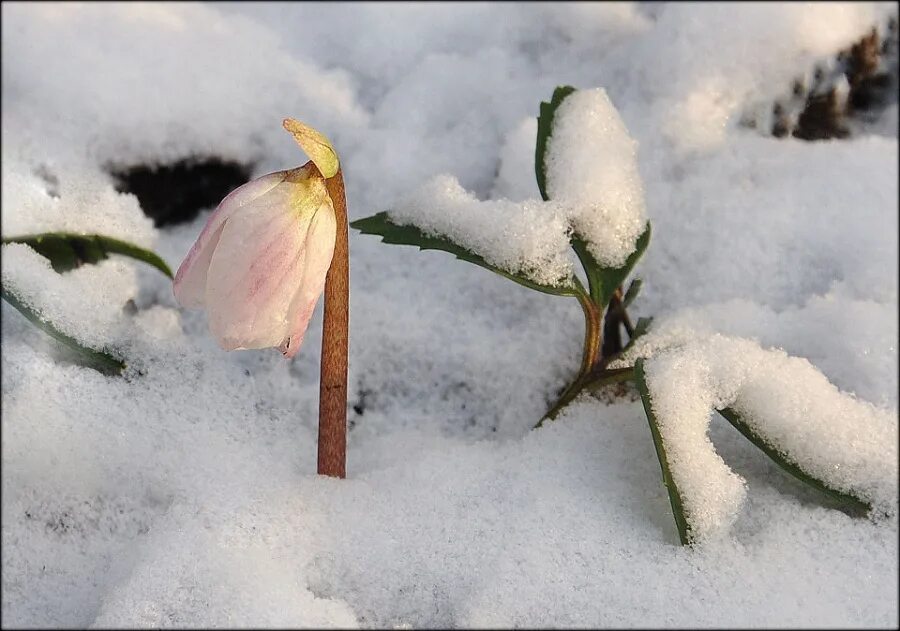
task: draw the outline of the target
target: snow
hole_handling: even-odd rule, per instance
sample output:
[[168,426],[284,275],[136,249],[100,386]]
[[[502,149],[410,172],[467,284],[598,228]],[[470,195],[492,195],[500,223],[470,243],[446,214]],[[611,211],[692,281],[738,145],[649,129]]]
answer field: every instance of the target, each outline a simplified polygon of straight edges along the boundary
[[[580,399],[539,431],[530,430],[579,367],[583,320],[576,301],[529,290],[447,254],[393,245],[351,231],[351,286],[348,480],[314,476],[321,307],[317,308],[300,354],[287,362],[275,351],[222,352],[207,331],[204,314],[177,308],[169,280],[152,267],[118,256],[59,276],[20,245],[2,248],[3,278],[86,341],[106,341],[127,355],[127,377],[113,378],[53,358],[44,347],[46,337],[5,303],[2,308],[2,613],[5,626],[329,626],[338,627],[805,626],[894,627],[898,624],[898,518],[855,519],[828,507],[819,494],[788,476],[720,418],[709,424],[708,439],[729,468],[746,481],[746,495],[730,526],[692,549],[680,547],[641,402]],[[306,161],[280,122],[292,116],[325,132],[340,154],[352,220],[391,208],[443,173],[468,212],[506,212],[536,198],[533,119],[558,84],[605,91],[632,139],[654,239],[636,271],[645,281],[630,316],[655,316],[651,332],[746,338],[817,367],[788,366],[827,405],[876,418],[890,437],[897,434],[898,192],[896,106],[846,140],[810,143],[762,136],[738,124],[746,110],[784,95],[793,81],[897,11],[893,4],[265,4],[2,4],[3,237],[52,230],[108,233],[155,249],[174,269],[207,219],[156,230],[131,195],[115,193],[108,167],[212,155],[253,165],[254,177]],[[483,237],[494,255],[524,262],[526,251],[492,247],[502,231],[485,219]],[[791,398],[766,381],[778,410],[793,408]],[[769,421],[778,414],[759,403],[747,408]],[[875,449],[885,467],[895,451]]]
[[554,115],[552,132],[544,159],[547,181],[547,194],[551,200],[559,200],[567,205],[574,229],[585,240],[592,255],[603,267],[621,267],[635,248],[636,241],[645,228],[646,223],[643,191],[636,158],[637,147],[604,89],[577,90],[564,99]]

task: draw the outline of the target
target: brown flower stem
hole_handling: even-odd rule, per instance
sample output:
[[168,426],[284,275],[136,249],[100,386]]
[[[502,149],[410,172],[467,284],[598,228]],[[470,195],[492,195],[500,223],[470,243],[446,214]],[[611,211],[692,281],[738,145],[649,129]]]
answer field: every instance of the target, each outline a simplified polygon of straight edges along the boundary
[[333,258],[327,274],[324,292],[324,311],[321,362],[318,443],[318,474],[341,478],[346,478],[346,413],[348,357],[349,291],[348,225],[345,193],[342,173],[339,169],[335,176],[326,179],[326,187],[334,205],[337,226]]

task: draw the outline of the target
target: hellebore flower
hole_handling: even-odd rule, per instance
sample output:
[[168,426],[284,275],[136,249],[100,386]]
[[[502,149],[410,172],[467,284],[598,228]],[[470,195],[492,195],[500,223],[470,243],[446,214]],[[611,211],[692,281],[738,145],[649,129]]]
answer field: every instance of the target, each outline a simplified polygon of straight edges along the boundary
[[229,350],[277,347],[288,358],[293,357],[299,349],[315,306],[322,293],[335,248],[336,230],[335,208],[324,181],[339,171],[337,155],[328,140],[318,132],[292,119],[285,119],[284,126],[312,159],[301,167],[265,175],[238,188],[222,200],[177,271],[174,282],[175,297],[183,307],[206,308],[210,330],[222,349]]

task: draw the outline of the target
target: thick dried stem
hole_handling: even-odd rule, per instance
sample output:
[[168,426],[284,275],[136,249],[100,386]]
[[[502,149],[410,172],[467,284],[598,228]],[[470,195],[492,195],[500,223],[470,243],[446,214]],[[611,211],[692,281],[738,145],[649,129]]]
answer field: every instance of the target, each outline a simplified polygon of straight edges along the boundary
[[339,169],[336,175],[326,180],[326,186],[334,206],[337,226],[333,259],[327,275],[324,293],[324,311],[320,382],[318,449],[318,474],[341,478],[346,477],[346,422],[349,304],[349,273],[348,230],[346,202],[342,173]]

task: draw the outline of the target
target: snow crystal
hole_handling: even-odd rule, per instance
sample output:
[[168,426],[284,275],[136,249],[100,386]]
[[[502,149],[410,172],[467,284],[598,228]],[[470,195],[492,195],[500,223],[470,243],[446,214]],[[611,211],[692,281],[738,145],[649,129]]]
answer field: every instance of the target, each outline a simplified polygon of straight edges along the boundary
[[431,179],[396,204],[389,212],[391,219],[400,224],[413,224],[427,234],[443,236],[481,256],[489,263],[514,274],[521,274],[537,283],[555,286],[565,283],[573,274],[566,217],[559,205],[531,199],[520,203],[504,200],[481,201],[461,187],[455,177],[442,175]]
[[637,143],[630,135],[616,109],[602,88],[575,91],[565,98],[555,113],[551,138],[548,143],[545,158],[547,193],[551,200],[562,202],[569,208],[570,220],[576,232],[587,241],[590,252],[604,267],[620,267],[634,250],[637,239],[644,230],[646,222],[643,191],[636,157]]
[[712,409],[734,408],[751,429],[806,472],[835,489],[869,501],[878,513],[892,512],[896,507],[897,485],[897,430],[896,415],[839,391],[826,377],[806,360],[789,356],[781,350],[765,350],[753,341],[717,335],[691,337],[670,332],[663,343],[651,332],[642,343],[642,351],[630,353],[631,357],[652,357],[646,363],[647,383],[672,475],[680,494],[693,537],[701,540],[733,523],[744,499],[743,481],[719,457],[706,434]]
[[[570,227],[587,241],[591,252],[602,265],[612,267],[621,266],[634,250],[635,244],[646,225],[642,186],[636,160],[636,144],[603,89],[577,91],[566,98],[557,110],[545,160],[550,201],[543,203],[530,198],[518,203],[505,199],[482,201],[464,190],[455,178],[446,174],[431,179],[395,205],[389,215],[398,222],[416,225],[427,233],[445,236],[482,256],[491,263],[513,273],[521,273],[542,284],[557,285],[572,275],[569,241]],[[520,191],[526,187],[513,174],[524,172],[521,161],[530,157],[536,131],[533,122],[525,121],[512,132],[503,151],[496,186],[500,190]],[[521,151],[526,142],[530,150]]]

